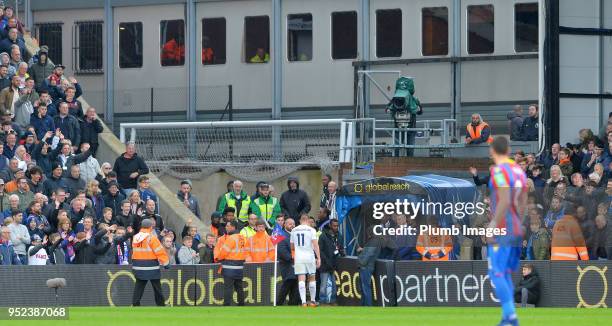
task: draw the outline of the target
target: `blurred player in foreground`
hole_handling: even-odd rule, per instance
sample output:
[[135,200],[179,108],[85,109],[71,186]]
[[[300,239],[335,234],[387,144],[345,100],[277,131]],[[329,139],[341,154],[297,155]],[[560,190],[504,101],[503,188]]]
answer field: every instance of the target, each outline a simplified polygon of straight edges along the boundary
[[523,234],[521,216],[524,216],[524,211],[527,205],[527,196],[526,175],[517,163],[509,159],[510,149],[509,141],[503,137],[496,137],[490,145],[490,154],[495,164],[491,169],[489,185],[491,192],[493,218],[489,227],[505,229],[505,234],[489,239],[488,258],[488,273],[495,288],[496,295],[499,299],[502,307],[502,319],[499,326],[518,325],[518,320],[515,309],[513,297],[513,285],[511,277],[512,271],[518,270],[521,251],[521,242]]
[[[316,230],[309,225],[309,216],[305,214],[301,216],[300,225],[292,230],[290,238],[291,248],[294,253],[294,269],[298,279],[298,288],[303,307],[311,306],[316,308],[316,270],[320,267],[321,261]],[[310,297],[310,303],[306,302],[306,278],[308,278],[308,282]]]

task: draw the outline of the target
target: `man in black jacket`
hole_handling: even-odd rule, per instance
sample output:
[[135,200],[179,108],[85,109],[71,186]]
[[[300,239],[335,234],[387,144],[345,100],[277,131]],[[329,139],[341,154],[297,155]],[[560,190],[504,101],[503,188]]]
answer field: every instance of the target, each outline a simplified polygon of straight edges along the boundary
[[520,140],[527,141],[538,141],[539,128],[538,111],[538,106],[535,104],[529,106],[528,115],[523,121],[520,134],[521,134]]
[[80,121],[81,137],[81,143],[90,143],[90,151],[92,152],[92,156],[96,156],[97,151],[99,144],[98,134],[103,131],[103,127],[101,123],[97,118],[96,109],[93,107],[88,107],[84,120]]
[[532,304],[534,305],[538,303],[540,292],[540,281],[537,273],[534,269],[533,265],[529,264],[525,264],[522,268],[522,273],[523,277],[519,283],[516,287],[514,295],[516,303],[521,303],[522,308],[526,306],[526,304]]
[[95,264],[96,255],[94,243],[95,239],[101,237],[108,231],[104,230],[100,230],[93,236],[94,239],[88,238],[85,232],[79,232],[77,235],[77,241],[74,245],[75,253],[75,264]]
[[[334,273],[337,267],[337,258],[345,255],[343,244],[343,240],[338,232],[339,228],[338,220],[334,219],[329,222],[328,227],[325,227],[318,241],[321,255],[321,265],[319,269],[320,275],[320,280],[319,299],[321,304],[335,304],[336,282],[334,278]],[[328,281],[331,277],[331,293],[328,293]]]
[[283,193],[280,200],[280,204],[282,211],[285,215],[294,219],[294,220],[298,220],[302,214],[308,214],[311,208],[310,200],[308,194],[304,191],[299,188],[299,180],[295,177],[289,177],[287,182],[288,190]]
[[282,283],[278,294],[277,301],[277,305],[283,305],[288,294],[289,296],[289,300],[288,305],[293,306],[298,305],[300,301],[297,278],[294,272],[293,263],[293,259],[291,254],[290,239],[290,234],[295,225],[293,218],[287,218],[284,223],[283,241],[279,242],[277,246],[277,250],[278,268],[282,277]]
[[117,173],[118,184],[128,193],[137,188],[137,180],[138,176],[148,174],[149,172],[149,168],[143,159],[137,155],[134,141],[126,143],[126,151],[117,158],[114,164],[113,170]]
[[116,181],[112,181],[108,183],[109,193],[103,197],[105,207],[110,207],[113,211],[113,216],[118,215],[121,210],[121,203],[127,198],[120,191],[119,186]]

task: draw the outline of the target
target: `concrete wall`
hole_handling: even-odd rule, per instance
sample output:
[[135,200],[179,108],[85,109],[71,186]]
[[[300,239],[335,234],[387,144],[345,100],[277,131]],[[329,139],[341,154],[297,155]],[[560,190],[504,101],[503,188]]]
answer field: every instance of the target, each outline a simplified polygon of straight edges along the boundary
[[[204,223],[208,225],[210,215],[216,208],[218,198],[225,193],[227,181],[237,179],[225,172],[217,172],[207,177],[197,180],[191,180],[193,185],[193,195],[199,200],[201,214]],[[290,175],[297,176],[300,182],[300,188],[307,192],[310,198],[312,208],[310,214],[315,217],[318,211],[319,202],[321,195],[321,180],[322,174],[321,170],[300,170]],[[168,187],[174,193],[178,191],[181,180],[169,175],[164,175],[159,177],[162,183]],[[287,190],[287,177],[284,177],[270,183],[275,187],[275,196],[279,198],[282,193]],[[255,191],[255,183],[251,182],[243,182],[245,191],[251,196]],[[337,181],[337,171],[331,175]]]

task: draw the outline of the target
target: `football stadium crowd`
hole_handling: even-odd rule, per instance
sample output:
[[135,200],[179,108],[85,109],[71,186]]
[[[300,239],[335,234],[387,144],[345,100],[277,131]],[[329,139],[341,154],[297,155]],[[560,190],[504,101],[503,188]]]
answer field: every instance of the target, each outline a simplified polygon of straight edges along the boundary
[[[336,268],[336,259],[345,255],[344,241],[340,233],[335,205],[338,185],[326,174],[322,179],[322,194],[319,207],[312,210],[310,196],[300,188],[299,180],[289,176],[286,190],[279,194],[266,182],[258,182],[254,194],[249,194],[239,180],[228,182],[226,193],[219,198],[215,212],[202,212],[189,180],[182,181],[176,197],[200,219],[210,216],[210,230],[198,230],[190,219],[181,231],[168,229],[159,213],[157,196],[150,186],[147,163],[136,153],[135,143],[127,143],[125,152],[113,162],[99,162],[96,156],[102,125],[93,106],[84,110],[78,99],[84,91],[75,78],[64,76],[64,65],[51,63],[46,45],[27,61],[22,25],[13,15],[13,8],[0,8],[0,195],[0,265],[93,264],[130,265],[132,257],[131,237],[138,233],[145,219],[159,239],[172,264],[192,265],[217,262],[221,243],[230,235],[238,232],[245,240],[246,262],[268,262],[274,260],[274,245],[270,234],[276,225],[285,238],[278,243],[279,270],[284,281],[294,279],[289,233],[306,215],[311,226],[318,230],[321,255],[320,279],[325,285]],[[612,209],[612,116],[597,134],[589,129],[580,130],[578,144],[554,145],[543,154],[513,152],[513,158],[528,176],[528,205],[524,218],[523,260],[583,260],[612,258],[612,228],[610,224]],[[357,250],[362,270],[371,274],[376,259],[415,260],[486,259],[486,238],[478,236],[412,236],[385,238],[368,234]],[[537,106],[531,105],[527,118],[522,118],[522,108],[516,107],[509,115],[511,140],[537,141]],[[474,114],[466,132],[466,143],[473,144],[490,142],[491,130],[479,114]],[[482,188],[482,201],[491,202],[486,187],[490,177],[470,167],[474,183]],[[468,220],[471,227],[486,227],[491,219],[490,209]],[[401,215],[384,217],[382,223],[399,226],[416,222]],[[294,300],[296,284],[284,282],[280,291]],[[422,219],[436,228],[437,219],[430,216]]]

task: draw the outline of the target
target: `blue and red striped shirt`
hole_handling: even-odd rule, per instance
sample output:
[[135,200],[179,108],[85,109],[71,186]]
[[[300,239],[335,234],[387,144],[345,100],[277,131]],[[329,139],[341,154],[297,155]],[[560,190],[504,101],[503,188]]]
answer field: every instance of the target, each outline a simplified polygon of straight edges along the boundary
[[509,195],[509,200],[510,204],[504,218],[497,227],[500,228],[506,228],[506,236],[514,238],[523,237],[523,230],[521,224],[521,216],[519,216],[519,197],[522,192],[528,191],[527,184],[527,178],[525,173],[518,164],[511,160],[506,161],[491,168],[490,175],[489,187],[491,191],[491,205],[492,211],[495,215],[497,203],[500,195],[497,189],[506,187],[510,188]]

